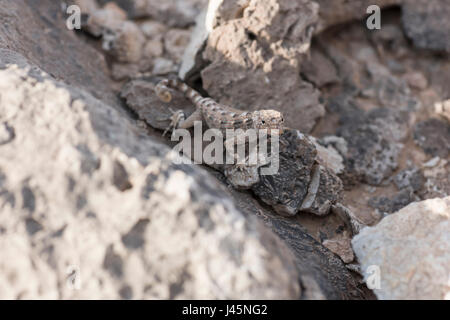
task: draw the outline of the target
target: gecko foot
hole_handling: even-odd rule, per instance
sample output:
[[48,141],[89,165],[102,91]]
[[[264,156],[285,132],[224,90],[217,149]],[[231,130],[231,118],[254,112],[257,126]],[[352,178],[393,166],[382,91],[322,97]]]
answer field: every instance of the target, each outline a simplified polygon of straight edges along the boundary
[[175,111],[174,113],[171,109],[172,114],[173,113],[171,117],[169,118],[171,122],[170,123],[163,133],[162,136],[165,136],[169,130],[175,130],[180,122],[184,121],[185,117],[184,112],[181,110]]

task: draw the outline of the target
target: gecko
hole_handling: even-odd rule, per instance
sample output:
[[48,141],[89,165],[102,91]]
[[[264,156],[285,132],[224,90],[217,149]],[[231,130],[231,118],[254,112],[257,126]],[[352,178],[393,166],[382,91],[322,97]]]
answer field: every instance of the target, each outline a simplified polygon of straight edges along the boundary
[[[246,136],[245,131],[249,129],[254,129],[258,130],[265,129],[267,135],[279,135],[282,133],[284,120],[282,114],[275,110],[271,110],[267,109],[248,112],[233,108],[224,104],[220,104],[210,98],[206,98],[183,82],[177,79],[165,79],[156,84],[155,91],[160,100],[167,103],[171,101],[172,97],[169,88],[180,92],[193,103],[195,107],[195,111],[186,119],[183,110],[175,111],[170,119],[171,123],[168,128],[164,131],[163,136],[169,129],[187,129],[193,127],[196,121],[204,121],[210,129],[218,129],[225,138],[224,144],[226,152],[235,160],[235,167],[240,171],[248,171],[254,165],[258,163],[251,164],[247,169],[248,160],[250,156],[241,158],[237,155],[233,154],[235,145],[243,145],[248,141],[250,143],[256,142],[257,136]],[[227,129],[241,129],[242,131],[234,131],[229,137]],[[259,165],[266,164],[267,159],[264,158]]]
[[195,90],[191,88],[183,82],[177,79],[165,79],[156,84],[155,91],[160,100],[167,103],[171,101],[172,97],[169,88],[176,90],[182,93],[194,104],[196,111],[185,120],[184,112],[180,110],[172,114],[170,127],[177,128],[186,129],[194,126],[194,122],[204,120],[210,129],[219,129],[224,135],[227,129],[243,129],[244,131],[248,129],[266,129],[269,136],[272,130],[276,129],[278,134],[282,134],[284,120],[282,114],[275,110],[266,109],[249,112],[236,109],[226,105],[217,103],[213,99],[203,97]]

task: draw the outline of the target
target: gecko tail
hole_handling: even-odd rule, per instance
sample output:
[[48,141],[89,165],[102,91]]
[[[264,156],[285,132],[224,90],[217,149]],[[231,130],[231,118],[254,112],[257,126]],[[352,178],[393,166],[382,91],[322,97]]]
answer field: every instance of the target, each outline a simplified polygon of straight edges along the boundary
[[161,100],[166,103],[170,102],[172,99],[172,94],[171,94],[167,85],[167,81],[165,80],[163,80],[158,83],[155,88],[155,92],[160,100]]
[[156,93],[161,100],[165,102],[169,102],[172,100],[172,96],[169,90],[169,88],[183,93],[185,97],[195,104],[203,97],[196,91],[181,81],[177,79],[164,79],[159,82],[156,87],[155,90]]

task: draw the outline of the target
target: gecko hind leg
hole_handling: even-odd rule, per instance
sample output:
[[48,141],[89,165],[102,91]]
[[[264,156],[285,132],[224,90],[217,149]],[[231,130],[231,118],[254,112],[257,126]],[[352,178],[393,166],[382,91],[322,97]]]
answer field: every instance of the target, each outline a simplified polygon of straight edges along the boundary
[[170,119],[170,123],[169,125],[164,131],[162,135],[163,136],[164,136],[172,129],[174,130],[178,128],[179,124],[185,121],[185,115],[183,111],[182,110],[174,111],[170,109],[171,113],[172,111],[172,116],[168,119]]

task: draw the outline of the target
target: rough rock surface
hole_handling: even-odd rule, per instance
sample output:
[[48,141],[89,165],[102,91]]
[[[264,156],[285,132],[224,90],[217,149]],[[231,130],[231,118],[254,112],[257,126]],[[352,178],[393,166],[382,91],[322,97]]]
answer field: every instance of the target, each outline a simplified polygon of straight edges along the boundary
[[99,3],[102,5],[108,2],[113,1],[117,3],[121,7],[126,10],[130,18],[152,18],[160,21],[172,27],[185,27],[194,24],[195,18],[203,7],[207,5],[208,0],[168,0],[162,1],[158,0],[99,0]]
[[[363,271],[368,270],[368,266],[377,265],[380,269],[380,289],[374,289],[375,293],[379,299],[444,299],[450,296],[449,278],[450,274],[450,197],[441,199],[437,198],[414,203],[383,219],[377,226],[364,228],[352,241],[353,247],[360,262]],[[370,275],[366,274],[366,279]]]
[[336,254],[341,258],[344,263],[349,263],[353,261],[354,259],[354,253],[351,244],[351,240],[349,237],[343,236],[342,237],[338,237],[333,239],[328,239],[323,242],[323,245],[331,251]]
[[450,14],[450,3],[445,0],[415,0],[411,1],[405,1],[402,8],[403,16],[403,26],[407,36],[411,38],[415,46],[421,48],[444,51],[450,52],[450,23],[448,18]]
[[[37,65],[45,68],[46,72],[58,79],[63,79],[68,84],[80,87],[85,89],[96,97],[101,97],[106,102],[117,105],[118,99],[111,89],[112,82],[108,76],[107,65],[103,56],[98,54],[94,48],[86,46],[84,42],[78,38],[76,34],[66,29],[60,3],[49,0],[36,1],[12,0],[5,0],[0,2],[0,43],[2,48],[7,48],[18,52]],[[19,23],[19,21],[26,21],[26,23]],[[86,72],[79,72],[80,68]]]
[[[260,206],[251,195],[243,202],[233,189],[233,200],[214,179],[199,168],[187,165],[175,165],[171,161],[175,156],[165,146],[155,142],[159,137],[140,122],[131,119],[114,94],[101,54],[65,28],[59,2],[45,0],[40,2],[4,1],[0,5],[0,15],[7,22],[0,26],[0,203],[0,284],[2,298],[251,298],[360,299],[366,297],[341,261],[314,239],[297,223],[278,216],[265,206]],[[170,115],[165,104],[159,104],[146,94],[153,84],[136,79],[137,86],[128,88],[127,100],[134,98],[137,105],[155,105],[163,115]],[[165,128],[164,123],[148,114],[137,112],[140,117],[154,123],[157,128]],[[192,111],[192,105],[175,96],[177,107]],[[138,70],[137,64],[113,64],[124,74],[127,67]],[[154,36],[151,25],[141,30],[149,39]],[[285,243],[255,219],[258,215]],[[17,24],[19,13],[28,19],[30,24]],[[117,1],[126,11],[129,2]],[[133,96],[133,89],[142,92]]]
[[[328,215],[331,206],[340,200],[340,194],[342,190],[342,182],[331,169],[327,168],[327,163],[318,158],[317,148],[312,138],[301,133],[297,130],[289,129],[280,136],[279,163],[279,169],[277,173],[272,175],[262,175],[259,168],[249,168],[245,175],[241,176],[242,169],[234,170],[226,166],[217,165],[213,166],[224,173],[230,183],[237,188],[250,188],[264,202],[274,207],[277,212],[288,215],[295,215],[300,211],[312,213],[318,215]],[[126,99],[127,105],[138,114],[139,118],[154,128],[165,130],[169,124],[170,111],[167,104],[160,101],[154,92],[154,84],[159,78],[152,78],[147,81],[141,80],[134,80],[130,82],[122,89],[121,96]],[[173,91],[173,100],[169,106],[174,110],[182,109],[187,115],[193,112],[193,105],[179,93]]]
[[341,125],[338,131],[338,135],[342,136],[348,143],[348,153],[344,156],[347,173],[369,184],[378,185],[386,178],[390,176],[398,166],[398,159],[403,146],[401,142],[405,137],[409,117],[407,112],[396,111],[391,109],[375,109],[366,113],[359,111],[350,112],[341,118]]
[[363,18],[366,14],[366,9],[371,5],[377,5],[381,8],[383,8],[394,5],[400,4],[408,1],[402,0],[336,0],[332,1],[326,0],[315,0],[320,6],[320,17],[321,19],[319,27],[319,31],[333,25],[347,22],[353,20]]
[[450,123],[446,121],[442,121],[438,119],[431,118],[425,121],[417,123],[414,130],[414,139],[417,144],[428,154],[432,156],[438,156],[445,159],[449,157],[450,153]]
[[246,219],[222,193],[215,181],[193,166],[174,165],[168,148],[138,134],[130,122],[113,109],[85,92],[58,82],[16,54],[2,50],[0,54],[1,59],[0,84],[2,95],[0,106],[0,119],[13,133],[13,137],[1,145],[0,172],[0,205],[2,209],[0,242],[1,298],[263,298],[292,299],[300,296],[298,277],[290,252],[271,232],[256,221]]
[[[299,75],[300,71],[299,64],[309,47],[314,26],[317,22],[318,5],[310,1],[267,0],[259,1],[254,0],[247,3],[243,1],[226,1],[215,7],[210,5],[210,10],[203,20],[203,29],[212,28],[206,35],[201,26],[194,34],[192,42],[199,36],[202,40],[193,47],[201,51],[205,66],[201,72],[203,87],[209,95],[220,102],[245,110],[276,109],[284,114],[288,126],[306,132],[310,132],[315,123],[324,113],[324,107],[318,102],[319,93],[311,84],[303,81]],[[188,63],[191,67],[199,53],[192,50]],[[190,72],[182,67],[185,76]],[[206,45],[201,44],[207,38]]]
[[[312,237],[308,233],[305,228],[290,217],[285,217],[280,215],[266,206],[262,205],[247,191],[239,191],[233,188],[228,188],[229,192],[235,200],[236,206],[245,214],[250,216],[255,215],[259,218],[284,241],[292,251],[295,257],[295,262],[300,275],[303,290],[302,293],[302,299],[367,299],[368,297],[361,289],[357,282],[350,274],[341,260]],[[225,183],[225,179],[221,174],[216,172],[215,175],[220,180]]]

